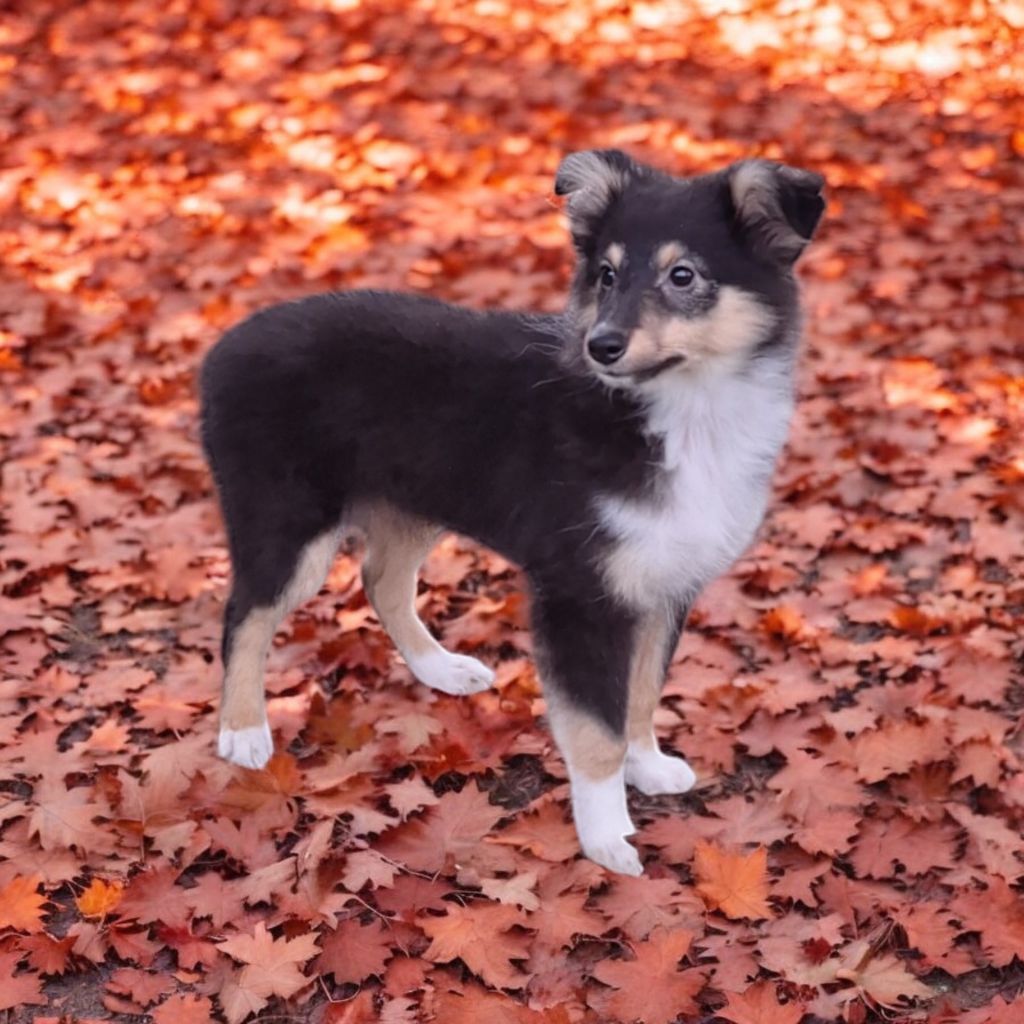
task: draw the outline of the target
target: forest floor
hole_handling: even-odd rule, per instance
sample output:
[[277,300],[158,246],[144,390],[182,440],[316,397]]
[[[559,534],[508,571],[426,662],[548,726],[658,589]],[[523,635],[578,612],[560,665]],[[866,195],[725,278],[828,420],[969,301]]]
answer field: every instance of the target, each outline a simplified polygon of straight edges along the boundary
[[[704,0],[624,3],[574,0],[182,0],[44,5],[13,0],[0,18],[0,663],[0,1010],[9,1022],[72,1020],[198,1024],[210,1020],[361,1022],[856,1024],[1009,1024],[1023,1020],[1024,635],[1024,236],[1024,8],[1018,0]],[[223,532],[196,436],[195,368],[220,331],[260,305],[329,288],[368,286],[415,290],[479,306],[560,308],[572,266],[563,220],[550,201],[554,168],[568,150],[612,145],[682,175],[758,154],[821,170],[829,180],[827,219],[801,266],[808,314],[798,411],[766,523],[754,548],[701,598],[677,655],[657,724],[664,745],[687,753],[700,781],[684,798],[631,798],[646,876],[616,877],[580,858],[568,813],[565,771],[546,731],[516,568],[463,540],[447,538],[426,564],[419,609],[445,643],[497,665],[496,691],[456,700],[414,685],[366,604],[355,560],[339,558],[326,589],[282,628],[268,677],[277,754],[265,771],[238,769],[215,758],[219,627],[228,574]]]

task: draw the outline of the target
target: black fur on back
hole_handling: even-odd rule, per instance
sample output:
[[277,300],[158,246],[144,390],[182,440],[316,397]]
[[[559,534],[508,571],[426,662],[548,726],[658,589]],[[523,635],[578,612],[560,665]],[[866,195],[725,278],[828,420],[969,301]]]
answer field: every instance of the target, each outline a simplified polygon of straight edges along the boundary
[[[216,480],[228,531],[235,578],[228,628],[254,607],[272,604],[289,576],[298,552],[309,540],[342,521],[352,503],[382,499],[437,525],[474,537],[524,567],[554,629],[569,631],[574,608],[597,602],[619,627],[579,652],[571,674],[592,670],[594,681],[619,675],[608,671],[609,659],[626,665],[631,617],[604,594],[599,577],[599,552],[606,542],[591,501],[597,490],[638,495],[649,487],[659,442],[644,436],[642,410],[628,395],[608,391],[584,371],[565,367],[564,348],[572,342],[564,318],[473,311],[420,297],[376,291],[318,295],[262,311],[228,332],[207,357],[201,375],[203,443]],[[618,696],[593,694],[604,714],[619,720]]]
[[344,519],[345,508],[355,501],[383,499],[438,525],[473,536],[533,572],[560,574],[559,552],[599,543],[589,505],[596,491],[636,495],[649,485],[649,469],[659,445],[644,435],[642,409],[629,395],[606,390],[586,372],[565,366],[563,351],[571,341],[564,318],[474,311],[418,296],[381,292],[351,292],[319,295],[262,311],[228,332],[208,356],[202,369],[203,441],[224,502],[241,507],[225,509],[234,547],[249,549],[245,534],[255,516],[242,514],[242,504],[280,506],[280,518],[302,522],[309,537]]

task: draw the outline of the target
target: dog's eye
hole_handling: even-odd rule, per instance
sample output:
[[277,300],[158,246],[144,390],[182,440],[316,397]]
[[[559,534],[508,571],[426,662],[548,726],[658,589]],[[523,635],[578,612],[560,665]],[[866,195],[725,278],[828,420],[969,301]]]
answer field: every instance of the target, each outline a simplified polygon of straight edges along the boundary
[[600,268],[598,278],[599,284],[602,289],[606,289],[612,287],[616,278],[616,274],[614,269],[609,263],[603,263]]
[[669,278],[671,282],[675,287],[682,288],[688,287],[693,281],[695,276],[694,272],[689,266],[683,265],[677,265],[670,270]]

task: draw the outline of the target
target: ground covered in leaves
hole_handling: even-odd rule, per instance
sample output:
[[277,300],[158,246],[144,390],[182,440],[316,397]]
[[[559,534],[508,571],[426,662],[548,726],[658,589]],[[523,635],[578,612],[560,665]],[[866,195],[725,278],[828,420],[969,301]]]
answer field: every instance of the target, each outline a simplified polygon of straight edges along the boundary
[[[98,1019],[169,1024],[266,1019],[336,1022],[639,1022],[1011,1024],[1024,1018],[1022,641],[1024,606],[1024,298],[1019,290],[1024,202],[1020,1],[696,0],[689,2],[218,0],[40,5],[15,0],[0,19],[0,363],[5,399],[0,408],[0,1007],[13,1022]],[[327,589],[284,627],[268,678],[278,754],[265,772],[236,769],[214,758],[218,632],[227,570],[223,536],[196,440],[195,367],[220,330],[260,304],[320,289],[371,285],[418,290],[474,304],[558,308],[570,268],[564,227],[547,197],[560,156],[593,145],[617,146],[684,174],[757,153],[815,167],[830,181],[829,217],[803,266],[809,318],[799,412],[761,541],[700,603],[677,657],[658,724],[664,743],[689,755],[701,781],[686,798],[634,799],[645,878],[614,877],[578,858],[563,767],[545,729],[516,569],[463,541],[448,539],[426,565],[420,610],[448,645],[498,664],[497,691],[458,701],[413,685],[366,605],[354,559],[339,559]]]

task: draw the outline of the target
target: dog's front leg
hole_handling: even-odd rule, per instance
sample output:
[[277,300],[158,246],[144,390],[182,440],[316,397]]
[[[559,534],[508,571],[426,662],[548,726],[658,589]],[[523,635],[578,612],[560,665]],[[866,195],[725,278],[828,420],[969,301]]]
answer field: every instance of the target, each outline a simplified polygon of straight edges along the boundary
[[625,733],[629,671],[635,623],[629,614],[609,601],[574,597],[559,599],[546,595],[534,600],[534,636],[552,733],[567,766],[575,826],[584,856],[610,870],[627,875],[640,875],[643,869],[637,852],[626,840],[635,830],[628,811],[625,789],[627,741]]
[[573,816],[581,848],[587,858],[615,872],[630,875],[642,875],[642,866],[637,851],[625,838],[636,831],[628,812],[625,783],[625,763],[626,743],[623,736],[615,734],[593,716],[567,707],[557,698],[548,698],[548,709],[553,734],[566,763],[570,782]]
[[625,772],[626,782],[648,795],[684,793],[692,787],[697,778],[688,764],[682,757],[662,753],[653,728],[653,717],[658,706],[665,677],[686,617],[686,609],[675,611],[658,610],[646,613],[637,624],[629,680],[629,696],[626,733],[628,742]]

